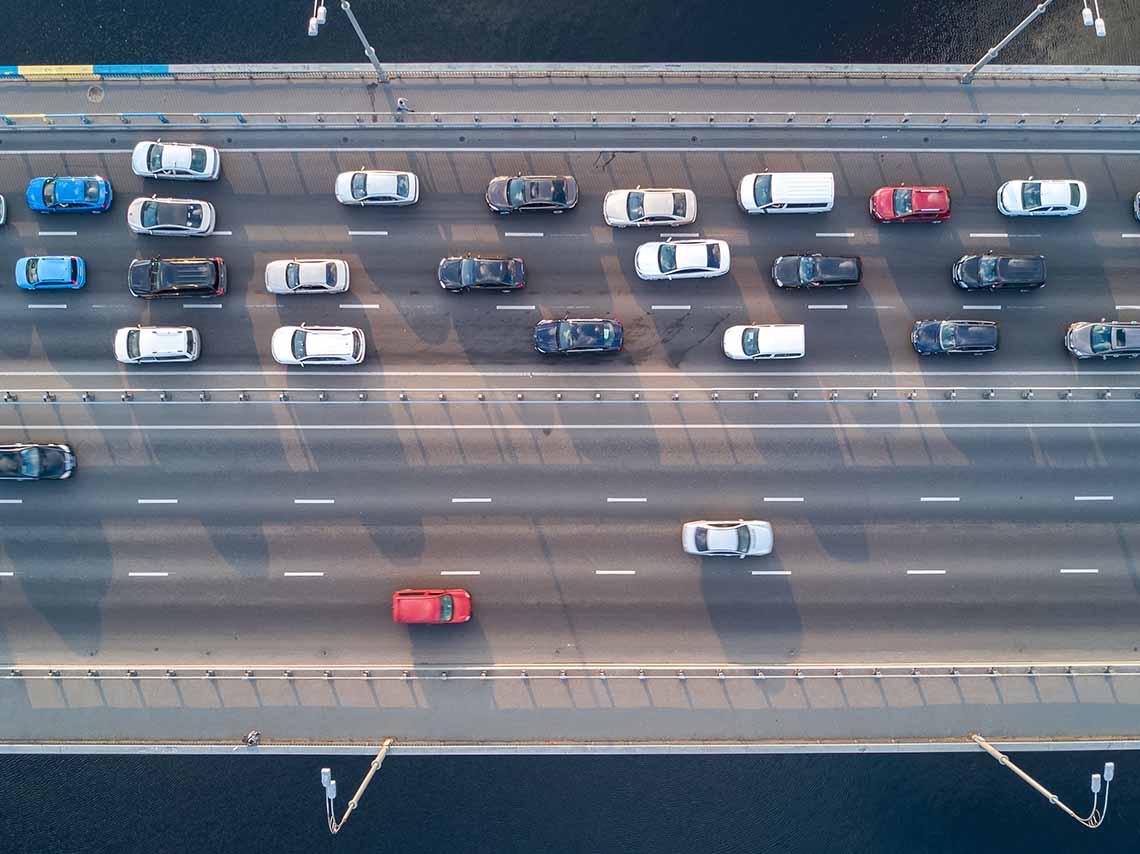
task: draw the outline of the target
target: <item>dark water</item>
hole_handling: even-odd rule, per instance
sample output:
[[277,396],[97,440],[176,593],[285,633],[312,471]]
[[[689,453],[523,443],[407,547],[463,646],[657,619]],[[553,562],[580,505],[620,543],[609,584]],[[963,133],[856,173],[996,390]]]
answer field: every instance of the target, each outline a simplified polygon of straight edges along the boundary
[[[587,61],[854,62],[973,63],[1036,5],[1032,0],[662,0],[353,0],[352,8],[383,61],[520,62]],[[40,0],[11,3],[4,18],[6,37],[0,64],[40,63],[365,62],[362,50],[336,0],[327,0],[329,21],[315,39],[305,35],[313,0]],[[1140,5],[1130,0],[1101,0],[1109,37],[1100,40],[1080,24],[1080,0],[1060,0],[1001,54],[1003,62],[1073,64],[1140,64]]]
[[1118,767],[1105,824],[1096,831],[1079,826],[986,755],[475,758],[388,758],[347,825],[335,839],[326,832],[319,767],[330,764],[339,783],[338,810],[342,811],[370,762],[366,757],[50,757],[0,756],[0,850],[8,854],[166,854],[229,854],[355,852],[534,854],[626,852],[633,854],[811,854],[815,852],[929,854],[1136,852],[1140,843],[1140,753],[1015,754],[1015,760],[1084,816],[1090,809],[1089,775],[1114,758]]

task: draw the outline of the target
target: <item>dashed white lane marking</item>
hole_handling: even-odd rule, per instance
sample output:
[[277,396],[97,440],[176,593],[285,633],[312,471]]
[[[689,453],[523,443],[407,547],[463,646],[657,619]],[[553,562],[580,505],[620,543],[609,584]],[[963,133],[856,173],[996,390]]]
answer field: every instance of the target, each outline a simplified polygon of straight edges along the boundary
[[514,310],[517,311],[531,311],[536,309],[536,305],[496,305],[496,310],[510,311]]
[[962,310],[1001,310],[1002,306],[999,304],[995,305],[975,304],[962,304]]
[[78,231],[39,231],[37,235],[41,237],[52,236],[78,236]]
[[944,575],[948,572],[945,570],[907,570],[907,575]]
[[658,233],[660,238],[676,237],[697,238],[700,236],[700,232],[669,232],[665,233]]
[[1099,569],[1095,568],[1063,568],[1059,570],[1060,574],[1099,574]]
[[509,237],[536,237],[540,238],[545,236],[543,232],[504,232],[504,236]]
[[361,304],[339,304],[339,309],[380,309],[380,304]]
[[766,503],[803,503],[805,499],[802,497],[764,497],[763,500]]
[[1140,233],[1122,233],[1120,237],[1127,239],[1133,239],[1140,238]]
[[1010,234],[1006,233],[971,233],[968,235],[972,238],[1008,238]]
[[935,503],[942,502],[955,503],[960,501],[960,497],[948,496],[924,496],[919,498],[921,503]]
[[856,306],[860,309],[877,310],[893,310],[898,306],[892,305],[887,304],[885,305],[866,305]]
[[833,233],[824,232],[820,233],[816,233],[815,237],[823,238],[827,237],[846,238],[850,238],[855,236],[854,233],[848,232],[835,232]]
[[750,573],[754,576],[790,576],[792,571],[781,570],[754,570]]
[[464,503],[492,503],[493,499],[490,497],[451,497],[451,503],[461,504]]
[[647,503],[647,497],[607,497],[607,503]]
[[384,230],[349,230],[348,233],[351,236],[388,236],[388,231]]
[[12,571],[0,571],[0,577],[14,577],[15,573]]
[[168,577],[170,572],[161,571],[128,571],[128,577]]
[[461,571],[441,571],[440,576],[477,576],[481,574],[481,571],[477,570],[465,570]]
[[232,236],[234,231],[230,230],[216,230],[211,233],[212,236]]
[[335,499],[303,499],[295,498],[292,502],[296,505],[305,505],[309,504],[324,505],[330,505],[335,504]]
[[1140,304],[1126,304],[1122,305],[1115,305],[1116,310],[1136,310],[1140,309]]
[[667,304],[662,304],[658,305],[651,305],[651,310],[691,310],[691,305],[685,305],[679,304],[675,305]]
[[31,303],[26,306],[30,309],[67,309],[67,304],[55,304]]
[[221,303],[182,303],[182,309],[220,309],[223,307]]
[[841,310],[845,310],[848,308],[848,304],[808,304],[808,310],[826,310],[830,309]]
[[326,574],[322,571],[287,571],[282,573],[284,577],[322,577]]
[[175,505],[179,503],[178,498],[140,498],[135,501],[140,505]]
[[1114,495],[1077,495],[1073,497],[1073,501],[1114,501]]
[[0,499],[0,504],[23,504],[23,499]]
[[636,575],[636,570],[595,570],[595,575]]

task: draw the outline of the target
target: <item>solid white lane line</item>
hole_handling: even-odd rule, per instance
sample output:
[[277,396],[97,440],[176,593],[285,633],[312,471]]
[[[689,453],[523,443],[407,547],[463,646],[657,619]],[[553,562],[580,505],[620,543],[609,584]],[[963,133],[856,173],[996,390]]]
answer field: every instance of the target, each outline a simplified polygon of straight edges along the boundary
[[1114,496],[1110,495],[1078,495],[1073,497],[1073,501],[1114,501]]
[[388,231],[384,230],[349,230],[348,233],[351,236],[388,236]]
[[128,572],[128,577],[168,577],[170,573],[163,571],[146,572],[140,571],[138,572]]
[[679,304],[675,305],[667,304],[651,305],[651,310],[691,310],[691,305],[683,305]]
[[754,576],[790,576],[792,571],[781,570],[754,570],[750,573]]
[[830,309],[841,310],[845,310],[848,308],[848,304],[808,304],[808,310],[826,310]]
[[763,500],[766,503],[804,503],[804,497],[764,497]]
[[968,235],[972,238],[1008,238],[1010,234],[1006,233],[971,233]]
[[816,237],[824,238],[829,237],[850,238],[855,236],[854,233],[848,232],[841,233],[839,232],[830,233],[824,232],[822,233],[816,233]]
[[961,306],[963,310],[1001,310],[1003,307],[999,304],[995,305],[973,304],[965,304]]
[[0,499],[0,504],[14,504],[18,505],[23,503],[23,499]]
[[67,304],[54,304],[32,303],[27,305],[27,308],[32,309],[67,309]]
[[216,236],[232,236],[233,233],[232,230],[216,230],[211,233],[211,235]]
[[1095,574],[1099,573],[1099,569],[1093,568],[1063,568],[1059,570],[1060,574]]
[[179,500],[176,498],[151,499],[143,498],[136,499],[138,505],[162,504],[160,505],[178,504]]
[[284,577],[322,577],[326,574],[322,571],[295,571],[293,572],[287,571],[282,573]]
[[637,571],[633,570],[595,570],[595,575],[635,575]]
[[182,303],[182,309],[220,309],[223,307],[221,303],[208,303],[204,304],[200,303]]
[[669,232],[665,233],[660,233],[659,237],[663,238],[674,237],[697,238],[700,236],[700,232]]
[[477,570],[466,570],[462,571],[441,571],[440,576],[477,576],[481,574],[481,571]]
[[647,497],[607,497],[607,503],[647,503]]
[[536,305],[496,305],[496,310],[511,311],[531,311],[536,309]]
[[339,309],[379,309],[381,305],[377,304],[339,304]]
[[544,232],[505,232],[503,236],[510,237],[544,237]]
[[1131,239],[1140,238],[1140,233],[1122,233],[1121,236],[1122,238]]
[[920,502],[925,503],[947,502],[954,503],[961,501],[959,497],[945,496],[924,496],[920,498]]
[[907,570],[907,575],[944,575],[948,572],[945,570]]
[[293,503],[296,505],[314,504],[323,505],[330,505],[335,504],[335,499],[293,499]]
[[41,237],[52,236],[78,236],[78,231],[39,231],[37,235]]
[[489,497],[472,497],[468,498],[454,497],[450,499],[452,503],[492,503],[493,499]]

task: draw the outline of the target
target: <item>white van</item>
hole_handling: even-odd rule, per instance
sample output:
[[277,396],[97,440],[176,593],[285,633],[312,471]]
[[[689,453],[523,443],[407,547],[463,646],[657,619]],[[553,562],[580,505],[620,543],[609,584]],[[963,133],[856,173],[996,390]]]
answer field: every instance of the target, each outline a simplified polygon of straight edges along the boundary
[[805,328],[803,324],[754,324],[729,327],[723,335],[723,351],[728,358],[736,360],[785,359],[802,358],[805,354]]
[[738,190],[738,204],[748,214],[822,213],[833,209],[835,195],[833,174],[829,172],[820,173],[804,172],[766,172],[748,174],[741,180]]

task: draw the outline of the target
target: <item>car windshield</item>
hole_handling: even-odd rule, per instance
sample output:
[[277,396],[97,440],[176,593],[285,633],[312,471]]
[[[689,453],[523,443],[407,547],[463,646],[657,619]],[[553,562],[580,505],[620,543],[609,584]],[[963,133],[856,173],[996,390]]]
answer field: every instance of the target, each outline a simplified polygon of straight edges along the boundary
[[511,205],[516,206],[524,205],[527,201],[527,181],[521,178],[515,178],[508,182],[507,190],[508,200]]
[[56,197],[56,179],[52,178],[46,181],[43,187],[43,200],[46,205],[51,205],[55,203]]
[[1111,350],[1112,346],[1112,331],[1110,326],[1097,324],[1092,327],[1090,334],[1090,346],[1093,353],[1101,353]]
[[696,548],[699,552],[704,552],[708,550],[708,544],[707,529],[700,527],[696,529],[694,540]]
[[749,327],[745,330],[742,337],[742,349],[745,355],[750,356],[756,356],[759,352],[758,342],[759,336],[759,329]]
[[939,339],[940,347],[944,350],[953,350],[956,346],[956,333],[954,324],[950,323],[943,323],[940,328],[939,335]]
[[1080,205],[1081,197],[1081,193],[1079,185],[1075,182],[1070,184],[1070,204],[1075,208]]
[[205,148],[197,147],[191,148],[190,169],[196,172],[204,172],[206,167],[207,153]]
[[1041,206],[1041,184],[1038,182],[1027,182],[1022,185],[1022,207],[1027,210],[1035,209]]
[[452,620],[454,613],[454,604],[453,597],[449,594],[444,594],[439,597],[440,609],[440,618],[441,622],[448,622]]
[[410,195],[408,175],[401,174],[396,177],[396,194],[402,198],[406,198]]
[[754,196],[755,202],[758,207],[762,207],[770,204],[772,200],[771,193],[771,175],[760,175],[755,179],[754,190]]
[[287,264],[285,273],[286,285],[289,289],[294,289],[298,287],[300,283],[299,275],[300,265],[292,262]]
[[711,268],[716,268],[720,266],[721,254],[720,244],[714,242],[707,245],[708,257],[708,261],[707,266]]
[[913,210],[913,195],[911,190],[907,189],[896,189],[893,193],[893,201],[894,211],[896,215],[901,215],[910,214]]
[[660,245],[658,252],[658,261],[661,272],[666,273],[671,272],[677,269],[676,256],[676,248],[673,244],[665,243]]
[[751,545],[751,538],[750,531],[747,526],[742,525],[737,529],[738,539],[738,550],[742,553],[747,553]]
[[79,277],[78,274],[78,261],[73,258],[70,262],[70,280],[73,282],[78,282]]
[[353,198],[358,199],[364,198],[367,194],[367,175],[361,171],[353,175],[351,181],[351,193]]
[[147,167],[149,171],[154,172],[161,170],[162,166],[162,154],[163,146],[156,144],[150,146],[147,157]]
[[30,283],[35,283],[39,281],[38,276],[38,272],[39,258],[30,258],[25,268],[25,274],[26,280]]
[[27,477],[39,477],[41,470],[41,465],[42,461],[40,452],[38,448],[30,447],[32,448],[25,448],[19,451],[20,465],[20,469],[19,473]]
[[568,322],[561,322],[558,327],[558,341],[560,350],[568,350],[572,348],[573,344],[572,324]]
[[816,258],[809,256],[801,256],[799,264],[799,278],[802,283],[806,283],[814,281],[817,271],[817,267]]
[[140,350],[139,346],[140,334],[139,330],[129,330],[126,340],[127,355],[133,359],[137,359],[140,355]]
[[978,276],[981,283],[988,284],[993,284],[997,282],[998,278],[998,259],[993,256],[983,256],[979,262],[979,271]]
[[153,227],[158,224],[160,206],[155,201],[147,201],[141,206],[140,217],[141,224],[145,227]]
[[644,193],[638,192],[630,192],[628,196],[627,205],[628,218],[632,221],[637,221],[644,217],[645,212],[644,207]]
[[329,261],[325,266],[325,284],[330,287],[337,285],[337,269],[335,264]]
[[304,330],[296,330],[293,335],[292,342],[292,351],[295,358],[302,359],[306,356],[306,334]]

